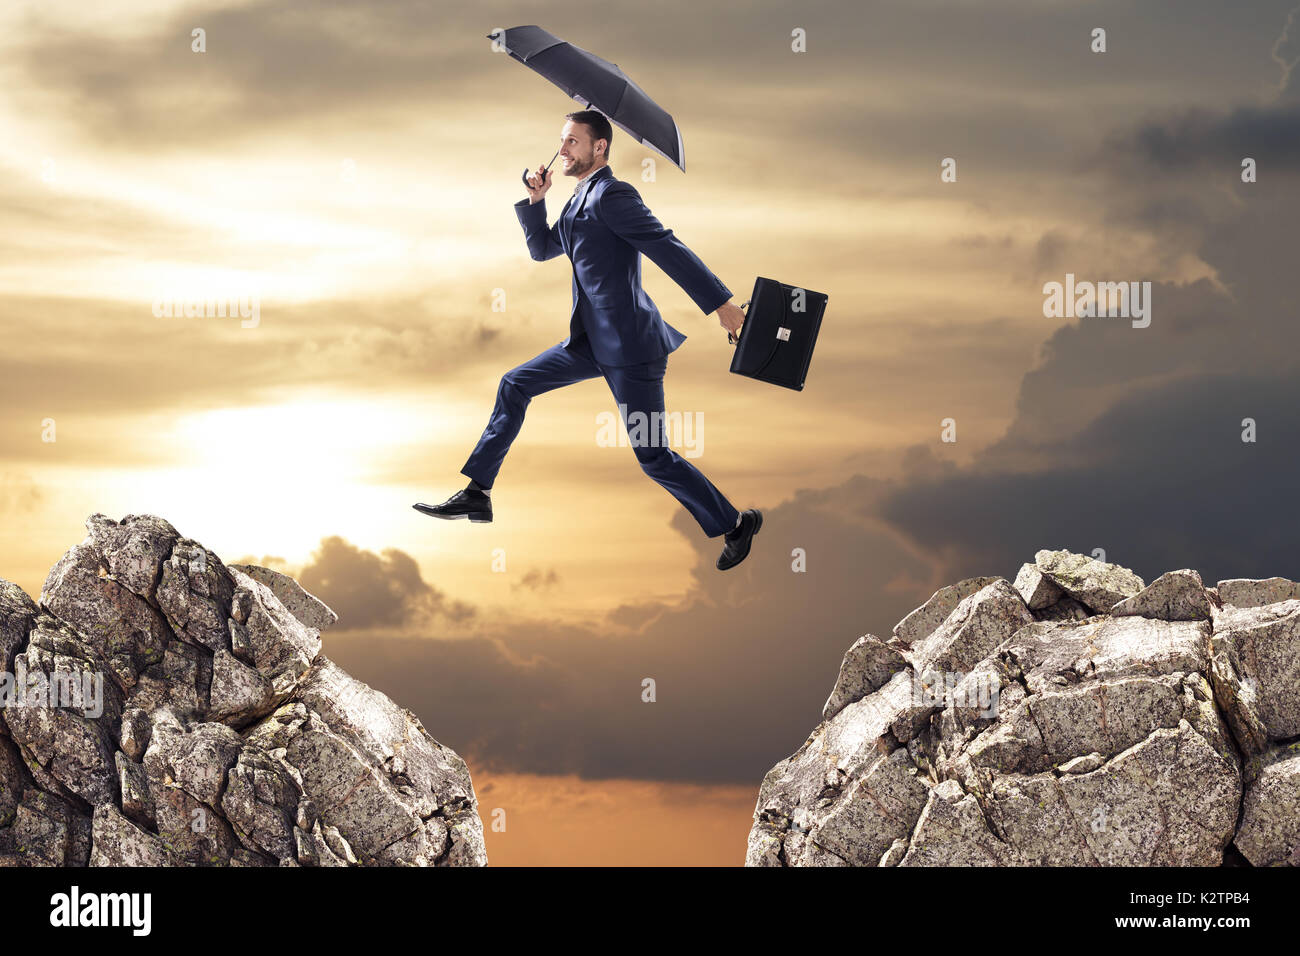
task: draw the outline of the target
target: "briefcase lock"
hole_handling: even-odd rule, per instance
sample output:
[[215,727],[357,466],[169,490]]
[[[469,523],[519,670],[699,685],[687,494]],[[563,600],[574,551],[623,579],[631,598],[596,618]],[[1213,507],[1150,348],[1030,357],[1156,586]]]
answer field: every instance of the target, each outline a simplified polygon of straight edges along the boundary
[[785,327],[779,327],[777,330],[776,337],[783,341],[788,341],[790,336],[790,329]]

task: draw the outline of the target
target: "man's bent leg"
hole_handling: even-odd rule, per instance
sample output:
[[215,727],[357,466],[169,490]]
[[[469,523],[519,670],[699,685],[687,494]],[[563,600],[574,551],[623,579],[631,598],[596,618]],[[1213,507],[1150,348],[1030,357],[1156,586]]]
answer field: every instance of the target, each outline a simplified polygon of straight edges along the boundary
[[[624,417],[624,427],[635,413],[640,413],[633,421],[629,433],[635,454],[645,473],[671,493],[695,518],[708,537],[723,535],[735,526],[740,513],[701,472],[669,447],[664,423],[663,377],[666,370],[667,356],[656,361],[641,365],[604,368],[605,377]],[[643,434],[644,441],[634,440]]]
[[478,443],[460,472],[484,488],[492,488],[509,447],[520,431],[528,404],[534,396],[559,387],[599,376],[601,372],[585,343],[578,350],[569,350],[558,344],[504,374],[500,381],[495,406],[488,423]]

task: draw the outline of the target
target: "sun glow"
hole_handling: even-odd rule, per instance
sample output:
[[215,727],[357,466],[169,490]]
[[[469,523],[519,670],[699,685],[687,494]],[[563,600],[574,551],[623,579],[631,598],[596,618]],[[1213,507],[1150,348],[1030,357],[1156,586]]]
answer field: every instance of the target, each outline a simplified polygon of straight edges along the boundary
[[197,509],[199,513],[224,514],[226,523],[237,522],[246,549],[264,540],[265,547],[295,561],[317,546],[323,533],[342,534],[359,543],[382,540],[393,532],[391,525],[407,516],[389,500],[398,490],[384,484],[384,461],[407,451],[410,443],[429,441],[434,429],[419,402],[322,399],[256,406],[230,407],[184,416],[163,435],[187,466],[166,471],[163,486],[153,489],[159,513],[172,514]]

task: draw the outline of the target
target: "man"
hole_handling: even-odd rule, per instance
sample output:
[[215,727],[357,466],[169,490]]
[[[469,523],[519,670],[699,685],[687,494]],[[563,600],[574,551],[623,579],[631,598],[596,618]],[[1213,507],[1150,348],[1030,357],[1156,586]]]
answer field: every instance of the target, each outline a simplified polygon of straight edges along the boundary
[[645,207],[634,187],[615,178],[608,162],[613,129],[607,118],[596,110],[568,113],[559,148],[564,174],[579,180],[556,225],[548,227],[544,199],[551,185],[551,172],[541,167],[527,177],[529,198],[514,204],[531,258],[541,262],[567,253],[574,269],[570,333],[564,341],[506,373],[501,380],[494,410],[480,440],[461,471],[471,482],[440,505],[414,504],[416,511],[441,518],[491,522],[490,491],[509,446],[520,430],[528,404],[538,393],[603,375],[616,399],[625,424],[638,412],[652,425],[648,440],[632,442],[642,470],[675,496],[710,537],[724,536],[724,546],[716,567],[725,571],[743,561],[763,520],[757,508],[740,513],[698,469],[669,448],[664,429],[663,379],[669,354],[687,337],[665,322],[639,282],[642,252],[675,280],[705,314],[716,313],[724,330],[737,333],[745,318],[726,286]]

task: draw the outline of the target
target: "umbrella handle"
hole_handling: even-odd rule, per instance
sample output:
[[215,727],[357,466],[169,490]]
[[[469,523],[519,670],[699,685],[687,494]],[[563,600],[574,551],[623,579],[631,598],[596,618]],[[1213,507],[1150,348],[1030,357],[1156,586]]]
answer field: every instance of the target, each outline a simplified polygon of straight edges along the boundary
[[[529,170],[525,168],[521,176],[521,179],[526,188],[532,189],[527,178],[529,174]],[[558,149],[556,153],[552,158],[545,168],[548,173],[549,171],[559,153]]]

